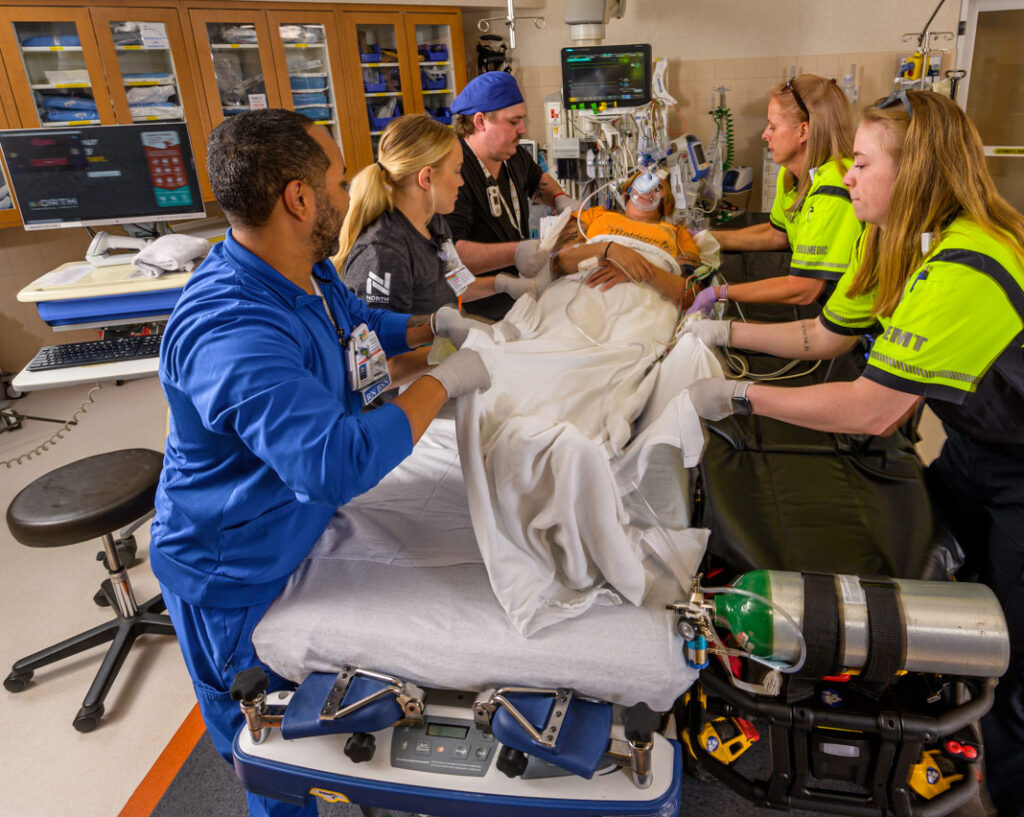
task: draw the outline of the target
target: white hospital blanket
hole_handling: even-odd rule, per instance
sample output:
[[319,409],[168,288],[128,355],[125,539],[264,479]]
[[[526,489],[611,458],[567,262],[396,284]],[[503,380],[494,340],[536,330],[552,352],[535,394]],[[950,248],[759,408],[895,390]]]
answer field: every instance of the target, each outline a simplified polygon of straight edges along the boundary
[[[451,420],[435,420],[410,457],[368,493],[344,506],[254,631],[253,642],[261,659],[279,674],[297,682],[313,671],[336,672],[347,663],[377,670],[429,687],[476,690],[505,685],[571,687],[583,694],[627,705],[643,701],[662,712],[696,679],[696,672],[685,665],[674,618],[662,605],[685,596],[670,574],[663,571],[640,608],[628,605],[600,607],[526,638],[514,629],[493,594],[473,536]],[[694,550],[703,550],[707,531],[687,530]]]
[[515,627],[526,636],[600,605],[620,604],[623,599],[637,606],[665,566],[686,586],[703,552],[686,534],[687,518],[677,510],[689,500],[686,494],[666,492],[673,501],[665,518],[652,519],[646,508],[660,484],[649,476],[695,466],[705,442],[700,422],[682,389],[696,379],[722,373],[708,349],[688,338],[674,350],[672,397],[656,416],[647,417],[645,431],[626,448],[633,425],[655,387],[656,375],[646,371],[671,339],[677,316],[676,307],[646,286],[622,284],[605,291],[583,285],[580,274],[557,280],[536,300],[521,297],[505,319],[520,331],[520,340],[506,343],[500,331],[472,332],[465,346],[487,350],[492,358],[492,388],[458,400],[459,447],[475,534],[495,594]]

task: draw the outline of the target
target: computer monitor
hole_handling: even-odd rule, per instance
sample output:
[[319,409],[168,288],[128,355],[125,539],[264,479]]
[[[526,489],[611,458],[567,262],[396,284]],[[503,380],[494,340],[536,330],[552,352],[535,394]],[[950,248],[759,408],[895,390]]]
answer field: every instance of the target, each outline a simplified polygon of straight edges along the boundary
[[632,108],[647,104],[651,99],[651,46],[647,44],[564,47],[561,52],[563,101],[566,108],[576,110],[588,110],[600,113],[606,109]]
[[141,124],[0,131],[0,148],[7,166],[9,182],[26,230],[193,219],[205,216],[202,194],[186,125],[180,122],[154,122]]

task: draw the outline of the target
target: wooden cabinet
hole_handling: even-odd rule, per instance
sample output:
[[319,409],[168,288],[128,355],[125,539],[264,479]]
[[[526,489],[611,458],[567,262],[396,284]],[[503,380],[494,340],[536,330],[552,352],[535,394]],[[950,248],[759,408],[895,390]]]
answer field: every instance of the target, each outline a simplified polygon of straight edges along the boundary
[[352,129],[355,139],[354,170],[374,161],[380,136],[389,122],[402,114],[427,112],[446,124],[451,124],[449,107],[455,95],[465,82],[465,64],[460,14],[456,11],[427,13],[408,12],[343,11],[341,30],[347,64],[346,76],[353,105]]
[[[426,11],[410,7],[277,2],[220,3],[213,0],[164,0],[158,6],[114,0],[93,8],[75,0],[53,0],[53,5],[7,5],[0,0],[0,128],[60,128],[184,119],[188,126],[205,199],[213,200],[206,175],[205,147],[209,132],[227,116],[263,106],[293,108],[328,128],[341,147],[351,174],[372,161],[382,130],[395,115],[425,112],[448,124],[452,99],[466,81],[460,10],[450,7]],[[16,210],[4,210],[0,196],[0,227],[19,223]]]
[[348,110],[336,17],[331,7],[276,3],[273,11],[260,8],[222,10],[202,8],[189,10],[209,121],[214,128],[224,117],[261,107],[283,107],[303,113],[329,129],[347,157],[352,149]]

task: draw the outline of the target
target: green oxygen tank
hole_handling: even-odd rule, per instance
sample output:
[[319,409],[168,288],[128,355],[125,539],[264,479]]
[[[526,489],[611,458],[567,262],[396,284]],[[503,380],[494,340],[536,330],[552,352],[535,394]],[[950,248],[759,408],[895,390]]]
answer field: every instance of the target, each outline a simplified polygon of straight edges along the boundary
[[[975,583],[894,579],[902,626],[906,635],[906,655],[901,668],[908,671],[999,678],[1009,665],[1009,639],[1005,618],[996,597],[988,587]],[[800,658],[800,639],[792,625],[765,602],[742,595],[717,593],[713,598],[716,620],[730,631],[742,648],[760,657],[791,664]],[[847,669],[862,669],[867,662],[870,639],[866,596],[857,576],[835,574],[840,664]],[[758,569],[742,575],[731,586],[765,597],[791,616],[799,628],[803,629],[804,581],[801,573]]]

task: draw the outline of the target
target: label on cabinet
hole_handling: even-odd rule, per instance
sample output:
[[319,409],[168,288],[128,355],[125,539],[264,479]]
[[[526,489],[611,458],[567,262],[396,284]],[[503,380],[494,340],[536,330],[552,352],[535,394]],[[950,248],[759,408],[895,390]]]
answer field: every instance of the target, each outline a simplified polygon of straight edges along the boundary
[[139,22],[138,25],[143,47],[148,48],[161,48],[165,49],[169,47],[169,43],[164,23]]
[[264,109],[268,108],[267,98],[266,94],[249,94],[248,97],[249,106],[251,110]]

